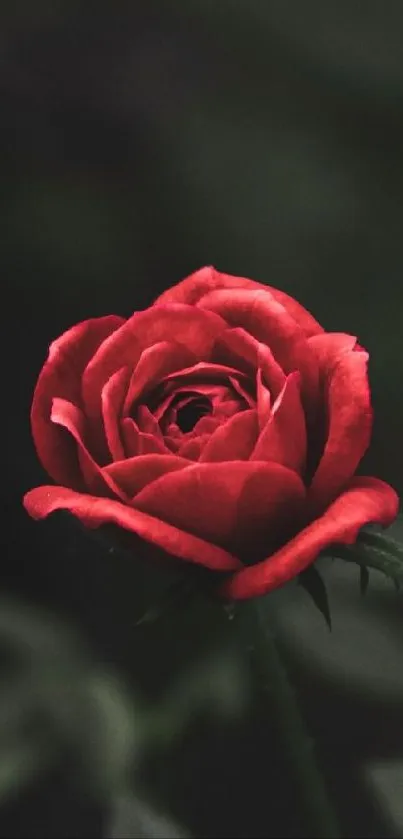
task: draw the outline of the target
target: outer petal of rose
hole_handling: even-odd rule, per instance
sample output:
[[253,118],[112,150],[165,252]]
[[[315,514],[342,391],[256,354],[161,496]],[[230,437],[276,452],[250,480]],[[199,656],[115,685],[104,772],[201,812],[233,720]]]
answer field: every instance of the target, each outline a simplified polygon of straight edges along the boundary
[[314,352],[319,366],[321,378],[327,377],[329,373],[338,361],[342,355],[353,350],[357,347],[357,337],[344,333],[324,333],[309,338],[308,343]]
[[162,378],[169,374],[197,363],[197,356],[182,344],[171,341],[161,341],[143,351],[133,372],[124,405],[123,415],[127,417],[134,402],[140,398],[143,392],[156,386]]
[[130,379],[131,372],[129,368],[124,367],[114,373],[103,388],[101,396],[102,412],[103,424],[107,443],[110,454],[113,460],[122,460],[125,456],[125,452],[120,431],[120,419],[125,397]]
[[245,410],[234,415],[215,430],[204,448],[199,458],[199,462],[213,462],[249,460],[258,436],[258,426],[256,410]]
[[31,421],[33,437],[38,456],[46,470],[55,481],[67,484],[78,489],[85,488],[76,455],[76,446],[59,427],[49,422],[53,397],[61,397],[80,406],[81,399],[81,373],[101,343],[125,322],[121,317],[111,316],[85,321],[74,326],[51,344],[48,357],[41,371],[35,389],[31,411]]
[[260,460],[277,462],[301,474],[304,466],[306,455],[306,434],[305,417],[300,398],[299,373],[295,372],[289,375],[282,391],[273,406],[270,418],[261,432],[251,456],[251,460]]
[[257,565],[243,569],[226,582],[220,592],[226,597],[236,599],[246,599],[265,594],[292,579],[315,561],[321,551],[335,543],[352,544],[356,541],[359,530],[368,523],[378,523],[388,527],[398,514],[399,500],[397,494],[390,486],[378,479],[367,477],[354,478],[344,493],[335,500],[321,517],[310,524],[282,548]]
[[319,383],[319,375],[316,357],[309,345],[302,330],[283,306],[266,291],[248,291],[244,289],[223,289],[211,293],[200,299],[198,306],[215,312],[223,317],[230,325],[241,326],[260,341],[268,345],[276,360],[287,374],[296,370],[301,372],[301,387],[306,410],[316,409]]
[[101,468],[92,457],[85,444],[85,419],[79,408],[63,399],[55,398],[52,405],[51,421],[64,429],[69,433],[76,443],[81,472],[88,490],[103,495],[115,494],[118,498],[128,501],[125,494],[108,474],[104,474]]
[[240,567],[240,561],[226,551],[199,538],[115,500],[79,493],[64,487],[51,485],[35,488],[26,494],[23,501],[26,510],[34,519],[41,519],[59,509],[68,510],[89,528],[95,528],[108,523],[112,523],[123,529],[136,534],[146,541],[163,549],[169,554],[190,562],[202,565],[217,571],[234,570]]
[[[280,511],[293,512],[297,503],[301,503],[305,495],[303,484],[297,475],[279,464],[233,461],[229,463],[195,463],[182,470],[164,475],[142,490],[132,501],[134,507],[155,517],[228,549],[236,550],[239,533],[243,538],[254,537],[256,528],[263,523],[266,530],[276,528]],[[245,507],[245,497],[248,503]]]
[[372,415],[371,400],[367,372],[368,353],[364,352],[348,352],[341,356],[331,375],[327,395],[329,422],[327,442],[310,486],[308,494],[308,504],[313,516],[323,510],[339,493],[354,474],[370,442],[372,423]]
[[263,289],[269,291],[287,310],[302,328],[307,336],[316,334],[323,331],[322,327],[304,307],[283,291],[250,279],[221,273],[211,266],[206,266],[195,272],[171,288],[162,293],[156,300],[154,305],[172,302],[181,302],[195,305],[202,296],[220,288],[234,289],[239,288],[249,290]]
[[216,338],[226,327],[225,322],[217,315],[212,312],[201,312],[194,307],[181,304],[171,304],[157,307],[153,306],[143,311],[137,312],[109,339],[105,341],[89,362],[83,374],[82,389],[86,415],[95,420],[100,417],[100,394],[105,383],[116,370],[127,365],[134,368],[145,349],[159,342],[171,340],[175,335],[175,341],[183,345],[192,353],[202,359],[209,359],[212,346]]
[[171,454],[167,455],[161,454],[145,454],[117,462],[111,464],[103,469],[103,473],[111,477],[115,483],[119,485],[124,491],[127,497],[131,498],[150,483],[164,474],[181,469],[190,465],[186,459]]

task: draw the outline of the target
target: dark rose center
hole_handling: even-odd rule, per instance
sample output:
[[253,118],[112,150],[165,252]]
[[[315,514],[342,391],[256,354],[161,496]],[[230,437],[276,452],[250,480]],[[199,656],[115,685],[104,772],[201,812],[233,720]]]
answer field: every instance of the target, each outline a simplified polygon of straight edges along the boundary
[[[202,419],[209,417],[214,421],[212,426],[203,426],[202,434],[209,433],[236,413],[247,409],[254,400],[235,381],[229,380],[218,377],[206,377],[206,381],[191,383],[185,387],[182,381],[169,380],[160,384],[154,391],[149,394],[145,404],[158,423],[163,435],[170,437],[174,436],[191,435]],[[136,419],[136,409],[132,418]]]
[[201,417],[212,412],[212,405],[210,399],[204,396],[200,396],[190,400],[183,405],[178,405],[176,416],[176,421],[179,428],[184,434],[192,430]]

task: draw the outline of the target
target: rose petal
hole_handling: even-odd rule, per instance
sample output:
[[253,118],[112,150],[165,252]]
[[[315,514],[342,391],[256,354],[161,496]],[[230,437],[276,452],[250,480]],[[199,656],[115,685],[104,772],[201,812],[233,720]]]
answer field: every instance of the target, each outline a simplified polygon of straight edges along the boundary
[[186,441],[178,447],[177,455],[183,458],[194,461],[198,461],[203,450],[207,442],[210,438],[210,434],[205,433],[196,438],[192,438]]
[[144,392],[153,389],[166,375],[197,363],[197,356],[182,344],[171,341],[160,341],[144,350],[141,355],[133,373],[125,401],[123,411],[124,416],[128,416],[134,403],[141,398]]
[[286,374],[297,370],[301,372],[301,388],[306,410],[311,411],[316,408],[318,395],[319,381],[318,367],[315,355],[308,343],[303,331],[288,313],[284,307],[265,291],[252,291],[232,289],[226,289],[213,292],[201,298],[197,306],[221,315],[230,325],[241,326],[262,342],[268,345],[276,360]]
[[279,464],[255,462],[232,461],[231,463],[195,463],[182,470],[164,475],[142,490],[132,501],[135,508],[215,544],[236,552],[240,537],[243,541],[251,539],[251,548],[259,525],[267,533],[277,528],[281,513],[287,517],[293,515],[296,503],[301,504],[306,494],[302,482],[297,475]]
[[132,418],[124,418],[121,423],[121,431],[125,454],[129,458],[137,455],[139,446],[139,435],[140,433],[138,427]]
[[255,407],[256,403],[256,399],[244,388],[238,379],[231,375],[229,378],[233,389],[241,398],[246,405],[251,408]]
[[152,435],[162,443],[163,443],[163,436],[158,421],[146,405],[140,405],[137,410],[136,415],[136,422],[140,431]]
[[205,395],[199,391],[199,386],[192,387],[189,385],[173,389],[154,407],[153,405],[153,413],[157,421],[162,424],[169,422],[176,421],[177,412],[188,403]]
[[225,327],[223,320],[212,312],[202,312],[193,307],[180,304],[172,304],[164,306],[154,307],[136,313],[102,345],[89,362],[83,374],[82,385],[83,396],[86,414],[94,420],[100,417],[100,394],[105,383],[116,370],[127,365],[133,369],[138,362],[142,352],[147,348],[159,342],[170,341],[175,335],[175,341],[185,347],[198,358],[209,359],[212,347],[216,338]]
[[292,579],[315,561],[321,551],[335,543],[352,544],[356,541],[359,530],[368,523],[378,523],[388,527],[397,516],[399,504],[398,496],[390,486],[378,479],[367,477],[354,478],[344,493],[335,500],[321,517],[310,524],[282,548],[257,565],[243,569],[235,574],[221,589],[221,593],[224,597],[234,599],[245,599],[263,595]]
[[80,407],[81,402],[81,382],[82,372],[91,357],[104,340],[124,322],[122,318],[111,316],[84,321],[71,328],[50,345],[48,357],[41,371],[35,389],[31,411],[32,432],[37,454],[45,469],[56,482],[64,483],[76,489],[85,488],[77,458],[75,445],[58,426],[49,422],[53,397],[64,398]]
[[117,371],[111,377],[105,385],[101,392],[102,414],[103,422],[106,439],[111,457],[115,460],[119,460],[125,457],[124,446],[122,442],[120,428],[120,419],[122,412],[125,397],[130,379],[131,372],[126,366]]
[[171,387],[175,385],[175,390],[185,386],[195,388],[199,392],[207,393],[212,383],[226,383],[231,376],[237,378],[247,386],[248,382],[248,378],[234,368],[209,362],[198,362],[198,363],[182,370],[178,373],[172,373],[164,378],[164,386],[168,383]]
[[67,430],[77,445],[78,455],[81,471],[87,489],[94,493],[98,493],[102,495],[113,493],[123,500],[128,500],[125,495],[108,475],[104,475],[101,469],[92,457],[86,446],[84,441],[85,431],[85,419],[80,409],[66,400],[58,398],[54,398],[52,405],[51,418],[51,422],[56,424]]
[[265,382],[271,393],[273,400],[278,396],[285,384],[286,376],[284,371],[275,359],[271,349],[264,344],[260,343],[258,345],[258,368],[261,372],[264,383]]
[[142,455],[154,453],[163,455],[167,454],[168,450],[164,443],[156,437],[154,435],[140,432],[138,438],[138,449],[137,454]]
[[140,430],[136,422],[130,418],[126,418],[121,422],[122,436],[124,443],[124,456],[130,458],[139,455],[154,453],[166,454],[169,453],[164,440],[161,434],[156,434],[146,422],[144,426],[150,430],[144,431]]
[[227,328],[216,340],[212,352],[212,362],[239,370],[252,379],[255,375],[258,364],[258,349],[261,343],[239,326],[235,328]]
[[263,382],[262,371],[260,367],[257,372],[257,411],[259,430],[262,431],[269,419],[271,408],[271,401],[272,403],[270,392]]
[[214,411],[214,415],[221,420],[225,420],[239,413],[245,409],[244,404],[240,405],[239,401],[231,400],[229,399],[221,401],[217,406],[216,404]]
[[122,488],[127,496],[131,498],[150,483],[164,474],[181,469],[189,465],[187,460],[178,456],[161,454],[145,454],[117,462],[111,464],[103,469],[103,473],[111,477],[116,484]]
[[258,431],[257,415],[255,410],[245,410],[232,417],[214,431],[211,436],[199,458],[199,462],[216,462],[242,460],[248,460],[256,442]]
[[320,461],[312,480],[308,496],[311,510],[313,515],[322,510],[334,499],[354,474],[370,442],[372,423],[371,399],[367,374],[368,353],[355,351],[343,354],[332,371],[328,389],[328,401],[329,427],[327,441]]
[[357,337],[344,333],[325,333],[308,338],[308,343],[314,352],[319,365],[321,377],[327,376],[332,367],[334,367],[340,357],[347,352],[351,352],[357,345]]
[[112,523],[125,530],[133,532],[146,541],[161,548],[171,555],[219,571],[234,570],[240,567],[240,561],[226,551],[195,536],[117,501],[76,492],[61,486],[41,486],[27,493],[23,501],[26,510],[34,519],[40,519],[59,509],[67,509],[87,527],[95,528],[108,523]]
[[284,385],[285,379],[285,374],[280,365],[275,359],[269,347],[239,327],[227,329],[216,341],[213,350],[212,361],[236,368],[247,375],[249,379],[255,379],[257,371],[260,367],[264,379],[274,398],[278,395]]
[[301,474],[304,466],[306,455],[306,435],[305,418],[300,397],[300,374],[296,372],[289,375],[282,391],[273,406],[270,418],[261,432],[251,456],[251,460],[260,460],[277,462]]
[[153,304],[158,305],[174,302],[186,303],[196,305],[201,297],[218,289],[228,289],[267,290],[277,301],[283,305],[294,319],[301,327],[307,336],[323,332],[323,328],[303,306],[283,291],[247,278],[233,276],[219,272],[212,266],[206,266],[195,272],[171,288],[163,292]]
[[220,425],[220,420],[218,417],[214,417],[210,415],[207,415],[200,418],[195,425],[191,433],[193,437],[194,436],[198,436],[207,433],[211,435]]

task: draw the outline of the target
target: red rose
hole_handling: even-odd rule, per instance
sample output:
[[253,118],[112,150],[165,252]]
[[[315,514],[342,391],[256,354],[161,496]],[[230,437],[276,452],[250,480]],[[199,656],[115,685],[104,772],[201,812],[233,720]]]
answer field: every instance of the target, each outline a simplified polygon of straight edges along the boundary
[[23,501],[30,515],[39,519],[58,509],[67,509],[89,527],[113,523],[178,558],[229,574],[220,591],[226,596],[241,599],[266,593],[303,571],[330,543],[353,543],[361,526],[373,521],[389,526],[398,513],[398,497],[391,487],[376,478],[354,476],[370,440],[372,416],[367,371],[368,355],[351,335],[326,332],[301,305],[281,291],[244,278],[233,277],[206,266],[161,295],[153,306],[127,319],[109,316],[79,323],[53,343],[35,389],[31,415],[33,437],[40,460],[56,484],[29,491]]

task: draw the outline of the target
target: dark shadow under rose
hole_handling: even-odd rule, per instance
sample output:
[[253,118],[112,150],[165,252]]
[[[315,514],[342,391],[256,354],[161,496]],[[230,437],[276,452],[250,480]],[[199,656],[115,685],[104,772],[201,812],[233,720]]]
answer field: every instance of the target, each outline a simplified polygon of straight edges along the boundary
[[388,526],[398,514],[398,498],[394,490],[380,479],[355,475],[371,439],[372,414],[367,372],[368,355],[351,335],[326,332],[300,304],[280,291],[245,278],[233,277],[206,266],[161,295],[152,306],[126,320],[113,315],[79,323],[53,343],[36,385],[31,414],[32,432],[38,456],[56,485],[41,486],[27,493],[23,502],[30,515],[39,519],[58,509],[68,510],[90,528],[111,524],[141,539],[142,544],[183,560],[226,574],[224,584],[219,574],[219,591],[226,597],[239,599],[261,595],[300,574],[330,543],[353,543],[360,528],[372,521]]

